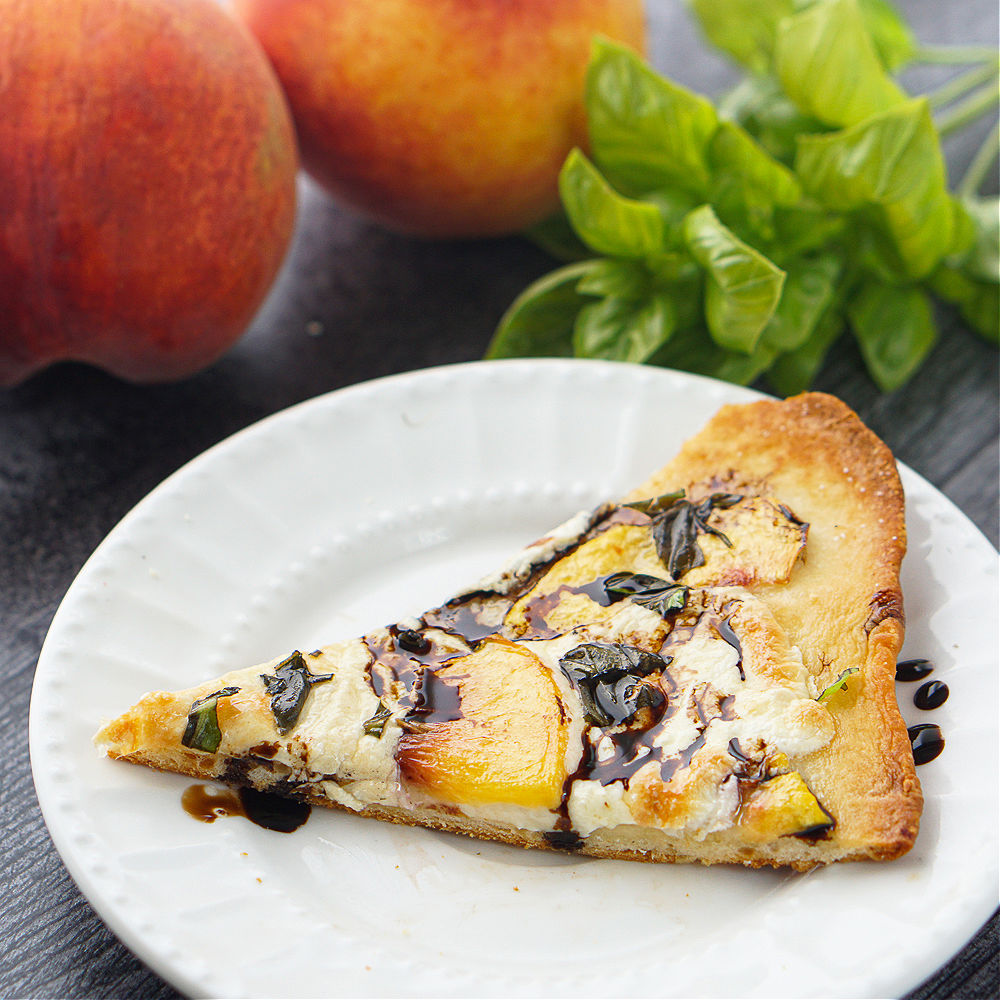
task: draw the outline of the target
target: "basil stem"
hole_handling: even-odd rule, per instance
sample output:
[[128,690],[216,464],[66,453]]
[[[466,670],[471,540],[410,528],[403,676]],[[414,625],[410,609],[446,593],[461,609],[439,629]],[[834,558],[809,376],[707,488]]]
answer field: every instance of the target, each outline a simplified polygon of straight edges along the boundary
[[836,681],[822,691],[816,700],[821,703],[827,700],[839,689],[847,689],[847,678],[853,674],[859,672],[859,668],[855,667],[850,667],[841,672]]
[[623,504],[623,506],[645,513],[652,517],[671,508],[676,501],[683,499],[685,491],[681,489],[671,493],[665,494],[652,498]]

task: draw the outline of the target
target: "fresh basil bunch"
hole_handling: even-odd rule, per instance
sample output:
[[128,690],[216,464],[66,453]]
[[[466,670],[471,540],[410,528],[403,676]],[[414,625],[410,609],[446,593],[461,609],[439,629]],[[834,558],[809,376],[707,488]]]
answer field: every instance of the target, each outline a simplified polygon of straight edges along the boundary
[[[948,300],[987,338],[998,341],[998,201],[973,196],[991,162],[986,148],[955,195],[949,191],[933,97],[908,97],[890,74],[917,56],[917,45],[890,4],[878,0],[690,0],[707,38],[745,66],[749,74],[719,106],[657,74],[627,48],[597,40],[585,84],[591,157],[574,149],[558,179],[564,213],[531,231],[535,240],[568,263],[526,288],[503,316],[486,356],[573,356],[663,364],[746,384],[764,373],[783,395],[808,388],[836,337],[850,327],[875,382],[886,392],[905,383],[937,340],[931,295]],[[964,120],[995,103],[997,53],[977,52],[978,67],[938,95],[941,101],[972,93],[956,110]]]

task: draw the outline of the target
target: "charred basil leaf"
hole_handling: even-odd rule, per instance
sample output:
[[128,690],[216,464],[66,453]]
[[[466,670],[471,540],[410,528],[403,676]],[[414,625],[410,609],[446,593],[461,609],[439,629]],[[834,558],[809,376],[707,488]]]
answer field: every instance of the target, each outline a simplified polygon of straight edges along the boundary
[[[645,729],[660,717],[666,706],[666,697],[659,687],[645,683],[633,676],[627,675],[613,682],[597,682],[589,687],[588,695],[584,696],[582,687],[581,694],[589,720],[603,726],[629,725],[642,721],[640,728]],[[647,714],[640,720],[642,711],[647,709]]]
[[431,648],[431,643],[429,639],[418,631],[411,629],[403,629],[398,631],[396,638],[397,644],[403,650],[420,655],[423,655],[429,652]]
[[640,678],[665,670],[671,660],[635,647],[616,643],[585,643],[570,650],[560,660],[560,666],[580,695],[586,719],[589,723],[603,727],[628,724],[636,719],[645,708],[650,722],[659,717],[666,706],[666,697],[658,687],[641,683]]
[[704,555],[697,541],[699,533],[711,534],[720,538],[729,548],[733,544],[725,534],[706,523],[713,509],[725,509],[733,506],[743,498],[738,494],[716,493],[696,503],[679,498],[654,516],[651,528],[653,539],[659,556],[674,579],[681,577],[690,570],[704,564]]
[[670,493],[661,495],[653,498],[626,503],[622,506],[628,507],[647,514],[652,517],[668,509],[677,501],[683,499],[685,491],[683,489]]
[[613,601],[628,597],[635,603],[653,610],[664,618],[669,614],[682,610],[686,605],[690,589],[683,585],[669,582],[658,577],[645,574],[633,574],[624,572],[608,576],[604,582],[605,591]]
[[823,690],[817,698],[817,702],[823,702],[827,700],[839,689],[846,689],[847,685],[847,678],[851,675],[858,672],[859,668],[853,667],[844,670],[833,683]]
[[379,700],[379,707],[375,714],[363,724],[363,730],[364,734],[379,738],[383,735],[385,726],[391,715],[391,711]]
[[207,752],[216,752],[221,742],[221,731],[219,727],[217,713],[217,703],[220,698],[232,696],[241,689],[237,686],[228,686],[193,702],[190,708],[184,733],[180,739],[183,746]]
[[300,651],[295,651],[276,667],[273,675],[260,675],[267,694],[271,695],[270,705],[278,731],[283,735],[290,731],[297,722],[312,685],[332,679],[333,674],[311,674]]

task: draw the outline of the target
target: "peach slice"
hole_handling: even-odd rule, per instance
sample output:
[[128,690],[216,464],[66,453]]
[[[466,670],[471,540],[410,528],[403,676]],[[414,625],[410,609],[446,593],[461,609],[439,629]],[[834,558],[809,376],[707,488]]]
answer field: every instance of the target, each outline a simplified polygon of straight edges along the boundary
[[401,736],[396,754],[401,774],[411,789],[449,803],[502,803],[526,807],[557,808],[567,775],[565,762],[568,738],[568,722],[555,681],[540,659],[527,648],[495,636],[484,641],[474,652],[433,672],[432,688],[436,707],[428,712],[426,722],[418,722]]
[[781,836],[819,832],[833,825],[833,820],[814,795],[798,772],[792,771],[771,778],[757,786],[749,795],[740,810],[739,824],[748,838],[769,841]]
[[557,562],[537,583],[532,589],[515,603],[506,616],[505,625],[513,635],[549,635],[567,631],[580,623],[607,620],[618,609],[602,606],[599,600],[603,595],[600,579],[612,573],[626,571],[666,577],[666,572],[656,553],[647,525],[616,524],[580,545],[577,549]]

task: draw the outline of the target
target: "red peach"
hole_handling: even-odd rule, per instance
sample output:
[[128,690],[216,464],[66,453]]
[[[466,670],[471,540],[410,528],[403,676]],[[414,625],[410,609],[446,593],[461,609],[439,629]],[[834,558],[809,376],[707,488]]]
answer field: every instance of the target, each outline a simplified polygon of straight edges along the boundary
[[295,216],[297,156],[294,133],[283,93],[260,47],[242,24],[212,0],[0,0],[0,341],[0,384],[11,385],[57,360],[83,360],[137,383],[178,379],[209,365],[239,337],[271,286],[289,244]]
[[270,56],[292,107],[305,168],[339,200],[394,230],[430,237],[476,237],[518,232],[557,208],[557,174],[571,147],[586,144],[582,86],[594,36],[600,33],[641,50],[646,46],[642,0],[377,0],[231,0]]

